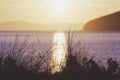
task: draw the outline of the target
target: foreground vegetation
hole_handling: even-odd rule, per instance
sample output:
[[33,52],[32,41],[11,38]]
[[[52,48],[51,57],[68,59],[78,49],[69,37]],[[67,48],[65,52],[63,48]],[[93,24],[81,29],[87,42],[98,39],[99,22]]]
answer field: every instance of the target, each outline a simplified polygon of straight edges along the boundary
[[[61,72],[55,73],[53,74],[49,71],[51,71],[51,69],[48,63],[49,63],[49,59],[50,55],[49,55],[51,52],[49,48],[49,50],[44,48],[45,50],[41,52],[41,49],[40,51],[36,51],[32,44],[28,44],[28,40],[27,36],[19,45],[19,40],[17,36],[14,41],[15,42],[10,42],[8,46],[8,44],[6,45],[5,43],[7,42],[2,42],[1,40],[0,49],[0,80],[120,80],[120,71],[119,64],[111,58],[107,60],[107,63],[108,67],[102,67],[92,58],[88,59],[87,56],[81,56],[81,54],[86,54],[85,51],[82,51],[81,53],[81,45],[78,51],[73,51],[73,49],[71,41],[69,41],[68,51],[69,55],[68,54],[67,60],[66,67],[63,68]],[[30,48],[30,50],[28,53],[28,48]],[[84,49],[83,47],[82,49]],[[39,43],[39,40],[38,41]],[[31,45],[33,46],[30,46]]]

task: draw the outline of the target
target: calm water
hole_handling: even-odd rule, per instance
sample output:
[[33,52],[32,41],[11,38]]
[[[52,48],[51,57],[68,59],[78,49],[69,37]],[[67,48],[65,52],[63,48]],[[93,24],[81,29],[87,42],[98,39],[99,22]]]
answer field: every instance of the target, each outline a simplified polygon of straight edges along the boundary
[[[111,58],[111,57],[115,59],[119,62],[120,60],[120,33],[118,32],[81,32],[79,33],[75,33],[73,36],[73,47],[74,47],[76,48],[72,51],[76,51],[80,49],[81,46],[84,50],[84,53],[87,53],[87,55],[90,59],[90,57],[94,57],[95,60],[99,62],[102,61],[101,65],[102,64],[105,64],[107,58]],[[4,45],[8,45],[11,42],[11,43],[13,42],[14,43],[15,38],[17,34],[20,36],[18,36],[20,40],[19,42],[21,43],[24,38],[25,38],[27,34],[28,36],[29,44],[34,44],[38,46],[38,47],[34,48],[37,50],[41,50],[41,46],[43,50],[44,49],[49,49],[49,48],[54,46],[53,44],[54,38],[54,34],[57,34],[55,33],[39,32],[0,32],[0,39],[1,43],[5,43],[4,44]],[[66,39],[66,44],[64,44],[64,46],[66,45],[67,47],[67,38],[68,40],[67,34],[64,34]],[[3,48],[0,46],[0,50],[1,49]],[[39,40],[39,45],[38,43]],[[10,46],[6,46],[8,47]],[[58,47],[60,47],[59,45]],[[30,50],[29,48],[28,50]],[[58,37],[59,39],[59,36]],[[1,45],[3,44],[0,44]]]

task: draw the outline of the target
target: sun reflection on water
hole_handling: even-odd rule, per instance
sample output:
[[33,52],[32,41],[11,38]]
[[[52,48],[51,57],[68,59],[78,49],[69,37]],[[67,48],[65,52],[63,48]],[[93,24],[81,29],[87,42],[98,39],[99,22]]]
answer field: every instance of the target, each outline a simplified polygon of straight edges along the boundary
[[67,54],[66,45],[66,41],[65,34],[63,33],[55,33],[53,39],[53,46],[52,50],[53,48],[52,61],[51,60],[52,71],[50,72],[54,73],[62,71],[62,70],[66,65],[66,58]]

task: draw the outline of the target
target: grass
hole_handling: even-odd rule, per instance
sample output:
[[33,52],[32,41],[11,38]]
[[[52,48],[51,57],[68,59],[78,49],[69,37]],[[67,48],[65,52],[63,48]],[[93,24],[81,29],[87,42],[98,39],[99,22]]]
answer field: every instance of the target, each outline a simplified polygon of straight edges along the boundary
[[[6,41],[1,41],[0,46],[0,80],[120,80],[120,72],[119,63],[118,63],[111,58],[107,60],[107,62],[108,68],[102,67],[94,60],[94,57],[92,57],[88,59],[87,55],[87,51],[85,49],[85,45],[80,41],[78,45],[78,49],[74,48],[77,46],[74,46],[73,41],[72,39],[68,39],[68,55],[66,65],[67,66],[63,68],[62,71],[54,74],[51,74],[51,69],[49,65],[49,59],[51,52],[52,54],[51,47],[50,49],[42,48],[40,50],[36,50],[35,44],[34,43],[32,44],[29,43],[29,36],[24,37],[21,42],[21,40],[20,40],[18,35],[17,35],[14,41],[10,41],[8,45],[8,42]],[[40,46],[40,41],[38,38],[38,43]],[[71,35],[69,34],[68,36],[70,37]],[[73,39],[73,34],[72,37]],[[29,52],[27,51],[30,50]]]

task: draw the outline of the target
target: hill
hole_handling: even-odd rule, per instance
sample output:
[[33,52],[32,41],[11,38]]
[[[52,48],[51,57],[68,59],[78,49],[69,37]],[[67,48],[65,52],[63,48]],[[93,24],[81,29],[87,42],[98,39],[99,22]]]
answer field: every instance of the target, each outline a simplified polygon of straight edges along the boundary
[[[32,23],[24,21],[7,21],[5,22],[1,22],[0,25],[0,31],[64,31],[69,30],[69,27],[76,27],[75,30],[79,31],[80,29],[81,31],[81,26],[84,26],[82,24],[68,23],[62,23],[48,24],[34,23]],[[73,29],[75,28],[71,28]]]
[[85,31],[120,31],[120,12],[118,12],[105,16],[89,21],[86,25],[85,23],[84,30]]
[[40,30],[40,26],[43,26],[38,24],[34,24],[24,21],[7,21],[5,22],[1,22],[0,25],[0,31],[22,31],[31,30],[35,30],[33,29],[38,27]]

